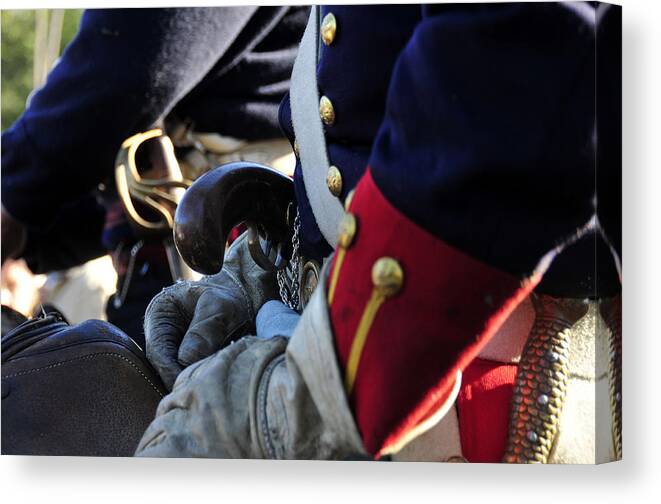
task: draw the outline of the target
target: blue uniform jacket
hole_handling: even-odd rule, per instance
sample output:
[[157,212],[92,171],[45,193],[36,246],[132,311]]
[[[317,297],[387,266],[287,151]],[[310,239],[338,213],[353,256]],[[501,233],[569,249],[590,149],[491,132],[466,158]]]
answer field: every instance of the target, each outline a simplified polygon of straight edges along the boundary
[[[336,21],[335,36],[331,44],[320,44],[320,58],[317,71],[319,94],[330,98],[335,112],[335,123],[324,127],[330,164],[339,168],[342,178],[342,202],[370,165],[377,185],[387,198],[410,219],[449,244],[494,267],[518,276],[532,270],[542,255],[589,220],[596,211],[612,245],[620,252],[620,61],[619,36],[620,11],[586,3],[506,3],[322,7],[321,18],[332,12]],[[561,255],[539,289],[550,294],[581,297],[610,294],[619,286],[609,247],[601,237],[593,236]],[[299,164],[294,178],[301,217],[304,255],[315,258],[326,256],[331,250],[317,227],[307,199]],[[288,99],[280,110],[281,124],[294,143]]]
[[197,131],[208,131],[250,140],[273,138],[281,135],[278,125],[278,106],[288,88],[292,65],[309,9],[302,7],[246,7],[223,8],[131,9],[89,10],[84,13],[78,33],[48,77],[47,83],[33,95],[25,112],[2,136],[2,203],[11,214],[30,228],[25,256],[34,271],[61,269],[105,253],[101,241],[104,213],[92,193],[98,184],[112,174],[115,156],[123,140],[135,133],[149,128],[168,115],[193,122]]

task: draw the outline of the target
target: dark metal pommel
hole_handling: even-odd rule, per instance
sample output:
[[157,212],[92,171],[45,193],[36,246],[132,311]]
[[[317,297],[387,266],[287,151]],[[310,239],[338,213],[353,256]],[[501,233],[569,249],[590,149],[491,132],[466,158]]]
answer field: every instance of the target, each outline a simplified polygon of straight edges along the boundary
[[271,168],[250,162],[233,162],[218,167],[198,178],[185,193],[176,210],[174,221],[174,241],[181,256],[192,269],[204,274],[214,274],[219,272],[223,265],[226,243],[231,230],[243,221],[248,226],[250,251],[256,262],[265,269],[280,269],[289,260],[291,239],[290,210],[294,197],[293,182],[289,177]]

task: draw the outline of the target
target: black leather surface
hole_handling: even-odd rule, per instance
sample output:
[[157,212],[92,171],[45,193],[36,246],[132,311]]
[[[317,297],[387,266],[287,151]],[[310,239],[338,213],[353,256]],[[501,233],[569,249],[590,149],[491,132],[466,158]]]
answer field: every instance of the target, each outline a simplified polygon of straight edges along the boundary
[[131,456],[144,431],[153,418],[157,405],[166,391],[139,347],[123,333],[108,323],[92,320],[70,327],[56,315],[51,314],[45,318],[28,321],[2,337],[2,454],[104,456]]
[[8,306],[2,304],[0,311],[0,322],[1,320],[0,329],[1,335],[3,336],[10,331],[14,329],[19,325],[25,321],[26,321],[26,317],[24,315]]

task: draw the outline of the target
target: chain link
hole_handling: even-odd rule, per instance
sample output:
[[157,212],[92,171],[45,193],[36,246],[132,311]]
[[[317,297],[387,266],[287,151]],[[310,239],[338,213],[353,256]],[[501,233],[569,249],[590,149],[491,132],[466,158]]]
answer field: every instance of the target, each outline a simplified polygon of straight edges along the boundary
[[300,216],[297,208],[292,239],[292,257],[285,268],[277,272],[277,278],[280,296],[283,303],[293,310],[297,311],[300,303],[300,280],[299,282],[300,270],[299,238],[300,222]]

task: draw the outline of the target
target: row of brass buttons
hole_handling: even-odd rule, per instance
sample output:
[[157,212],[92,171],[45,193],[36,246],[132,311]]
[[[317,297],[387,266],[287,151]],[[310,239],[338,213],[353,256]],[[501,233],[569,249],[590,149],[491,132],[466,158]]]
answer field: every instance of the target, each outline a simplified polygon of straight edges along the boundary
[[[324,17],[321,24],[320,33],[323,42],[326,46],[330,46],[334,42],[337,32],[337,19],[333,13],[329,12]],[[326,180],[327,186],[332,195],[339,198],[342,191],[343,182],[341,173],[337,166],[331,165],[328,170]],[[319,106],[319,112],[323,123],[327,126],[332,126],[335,122],[336,117],[333,104],[327,96],[321,96]]]
[[[385,297],[390,297],[399,292],[403,283],[403,270],[397,261],[389,257],[382,257],[375,262],[372,271],[372,281],[375,288]],[[353,214],[347,213],[341,223],[339,232],[338,245],[345,249],[350,247],[357,232],[357,223]],[[321,24],[320,33],[323,43],[329,47],[335,40],[337,32],[337,19],[333,13],[329,12],[324,17]],[[336,166],[331,165],[328,170],[326,180],[329,191],[336,197],[340,196],[343,185],[341,172]],[[327,96],[322,96],[320,100],[319,111],[323,123],[327,126],[331,126],[335,123],[336,117],[333,104]],[[346,198],[345,207],[348,212],[353,194],[353,190]]]
[[[310,260],[305,265],[303,269],[301,291],[301,301],[303,306],[306,306],[318,283],[319,275],[319,266],[316,261]],[[327,47],[334,41],[337,29],[337,24],[335,16],[329,12],[323,19],[320,30],[323,42]],[[341,174],[338,168],[334,166],[330,166],[327,175],[326,180],[328,188],[335,197],[339,197],[342,190],[342,179]],[[335,113],[333,105],[328,97],[322,96],[320,100],[319,111],[323,123],[328,126],[332,126],[335,121]],[[300,156],[298,144],[295,140],[294,147],[296,155]]]
[[[371,275],[373,285],[377,292],[385,298],[391,297],[397,294],[401,290],[404,279],[404,274],[401,266],[398,261],[390,257],[385,256],[376,260],[373,265]],[[352,213],[348,212],[348,204],[347,206],[347,212],[340,224],[338,236],[338,246],[342,249],[346,250],[352,245],[358,230],[358,226],[356,218]],[[353,196],[353,191],[347,199]]]
[[[390,257],[380,257],[373,265],[371,274],[373,286],[380,295],[386,298],[396,295],[401,289],[404,278],[403,271],[398,261]],[[338,246],[345,250],[351,247],[358,230],[356,218],[349,210],[354,191],[352,190],[347,196],[345,203],[346,214],[340,224],[338,240]],[[320,35],[323,42],[326,46],[330,46],[335,40],[337,32],[337,19],[333,13],[329,12],[323,18],[320,29]],[[318,267],[311,261],[306,264],[303,277],[305,305],[317,285],[319,274]],[[343,181],[341,173],[337,166],[331,165],[328,170],[326,179],[327,187],[333,196],[340,197],[343,186]],[[322,122],[327,126],[334,126],[336,119],[335,110],[332,101],[326,96],[322,94],[319,104],[319,112]],[[295,149],[297,156],[299,155],[297,142],[295,142]]]

